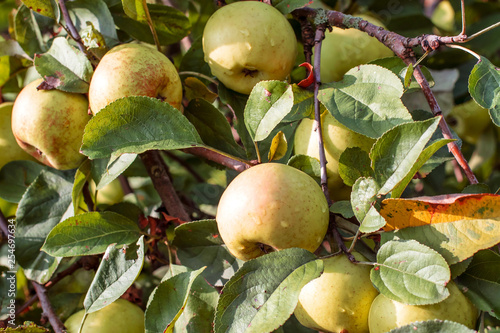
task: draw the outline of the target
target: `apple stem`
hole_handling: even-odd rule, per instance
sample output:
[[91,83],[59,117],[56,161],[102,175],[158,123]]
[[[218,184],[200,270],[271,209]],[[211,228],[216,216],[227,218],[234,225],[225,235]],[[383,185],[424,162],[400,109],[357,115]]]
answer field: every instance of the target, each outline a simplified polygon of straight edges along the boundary
[[65,331],[65,327],[60,318],[56,315],[48,297],[46,288],[36,282],[32,281],[33,286],[35,290],[41,305],[43,311],[43,315],[47,317],[52,327],[56,333],[62,333]]
[[215,162],[228,168],[236,171],[241,172],[259,163],[255,160],[249,161],[243,160],[230,155],[225,153],[220,152],[212,148],[208,149],[203,147],[193,147],[180,150],[184,152],[196,156],[202,157],[208,160]]
[[146,16],[147,22],[149,26],[153,36],[154,41],[158,51],[161,52],[161,47],[157,33],[150,15],[149,10],[147,6],[147,1],[145,0],[143,0],[142,3]]
[[323,40],[325,36],[326,24],[320,24],[317,28],[315,37],[314,56],[314,82],[314,112],[315,116],[314,125],[314,129],[318,135],[318,139],[320,163],[321,187],[330,207],[332,203],[327,184],[327,171],[326,166],[327,162],[325,152],[321,124],[321,117],[318,96],[319,88],[321,84],[320,77],[320,61],[322,40]]

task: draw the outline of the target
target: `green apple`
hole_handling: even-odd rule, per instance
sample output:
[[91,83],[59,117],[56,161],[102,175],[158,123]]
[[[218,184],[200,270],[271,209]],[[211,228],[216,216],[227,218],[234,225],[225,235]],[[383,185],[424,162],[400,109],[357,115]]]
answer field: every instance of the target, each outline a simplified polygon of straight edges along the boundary
[[245,94],[249,94],[255,84],[263,80],[285,80],[289,75],[294,65],[297,54],[297,42],[293,29],[285,17],[278,10],[271,6],[260,2],[252,1],[239,1],[225,6],[216,11],[207,22],[203,34],[203,48],[205,60],[211,68],[212,74],[218,78],[224,85],[233,90]]
[[[118,299],[100,310],[89,314],[86,319],[81,333],[108,333],[112,332],[129,333],[145,333],[144,318],[144,313],[142,309],[136,305],[123,299]],[[81,310],[68,318],[64,324],[66,327],[68,333],[77,333],[83,317],[85,313],[85,310]]]
[[[369,152],[375,140],[350,130],[337,121],[327,110],[321,116],[324,146],[327,163],[326,165],[327,171],[329,193],[333,200],[346,200],[350,198],[351,189],[343,183],[343,181],[339,174],[339,159],[344,150],[351,147],[358,147],[367,152]],[[314,129],[314,120],[305,117],[297,127],[294,139],[294,150],[295,154],[302,154],[317,158],[319,159],[319,149],[317,132]]]
[[125,44],[114,47],[106,53],[99,63],[92,77],[89,89],[89,101],[91,109],[94,115],[110,103],[120,98],[132,96],[147,96],[160,99],[168,103],[177,109],[181,110],[182,94],[181,80],[175,67],[167,57],[150,45],[144,44]]
[[38,90],[37,87],[42,83],[43,79],[38,79],[29,84],[20,92],[15,101],[12,113],[12,131],[20,147],[33,156],[39,161],[47,165],[61,170],[77,168],[86,157],[80,153],[84,129],[91,117],[88,112],[88,101],[84,95],[65,92],[57,90]]
[[[347,29],[342,29],[334,26],[332,30],[325,33],[325,38],[322,43],[321,54],[321,63],[320,74],[322,82],[340,81],[346,72],[352,68],[380,58],[389,57],[394,56],[393,52],[387,47],[375,38],[370,36],[366,33],[353,28]],[[375,25],[383,27],[383,24],[378,20],[372,17],[365,15],[355,15]]]
[[19,160],[36,160],[26,152],[18,145],[14,136],[12,132],[11,123],[13,104],[7,102],[0,104],[0,150],[2,153],[0,157],[0,169],[6,164],[12,161]]
[[[379,292],[374,288],[370,280],[370,266],[351,263],[345,254],[323,259],[324,271],[320,277],[311,281],[302,288],[294,314],[301,324],[309,328],[326,332],[368,333],[368,316],[371,304]],[[365,257],[358,253],[352,253],[358,261],[368,261]]]
[[434,320],[435,319],[452,321],[460,323],[472,329],[474,329],[478,314],[478,311],[465,295],[459,289],[452,280],[447,286],[450,294],[446,299],[439,303],[428,305],[408,305],[392,300],[381,294],[375,298],[371,306],[369,317],[369,325],[370,333],[385,333],[395,328],[407,325],[413,322],[420,321]]
[[445,117],[450,126],[457,134],[460,138],[469,143],[476,144],[481,134],[483,134],[487,127],[491,125],[492,123],[488,110],[479,105],[472,99],[464,103],[454,106],[450,113]]
[[326,199],[319,185],[307,174],[290,166],[274,163],[266,163],[252,167],[238,175],[229,185],[224,192],[220,200],[217,211],[216,218],[221,237],[231,253],[236,257],[243,260],[249,260],[264,254],[262,247],[269,247],[278,250],[295,247],[299,247],[313,252],[318,248],[326,234],[329,221],[329,211]]
[[[97,191],[96,200],[97,204],[103,204],[112,205],[118,203],[122,201],[124,197],[124,192],[122,187],[118,179],[115,179],[101,189]],[[91,181],[91,190],[93,194],[95,191],[95,183]]]

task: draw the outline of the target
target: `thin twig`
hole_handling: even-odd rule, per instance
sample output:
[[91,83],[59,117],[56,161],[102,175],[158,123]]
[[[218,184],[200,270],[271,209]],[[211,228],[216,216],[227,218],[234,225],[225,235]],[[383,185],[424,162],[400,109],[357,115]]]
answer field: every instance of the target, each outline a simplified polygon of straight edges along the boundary
[[214,150],[201,147],[193,147],[191,148],[181,149],[181,151],[197,156],[202,157],[208,160],[215,162],[228,168],[236,171],[241,172],[257,164],[257,161],[247,161],[240,159],[234,157]]
[[470,36],[465,39],[465,42],[467,42],[485,33],[498,27],[500,27],[500,22],[498,22]]
[[205,179],[190,165],[185,161],[169,151],[163,151],[163,155],[164,154],[169,158],[175,161],[181,165],[183,167],[200,183],[205,182]]
[[66,30],[68,31],[70,36],[77,42],[78,47],[82,52],[86,53],[86,49],[84,45],[80,35],[73,23],[71,19],[65,3],[66,0],[58,0],[59,6],[60,8],[67,26]]
[[184,221],[189,221],[191,220],[176,192],[168,175],[168,169],[159,151],[154,150],[141,153],[140,156],[153,183],[153,184],[170,216],[171,215],[177,217]]
[[46,288],[36,282],[32,281],[35,290],[41,305],[43,311],[43,315],[47,317],[52,327],[56,333],[62,333],[65,331],[65,327],[60,318],[56,315],[48,297]]
[[314,89],[314,111],[315,115],[314,126],[314,131],[316,131],[318,139],[320,164],[321,182],[321,187],[329,205],[329,207],[332,203],[329,193],[327,181],[327,170],[326,166],[327,162],[325,152],[322,132],[320,108],[319,104],[318,95],[320,84],[320,67],[321,49],[322,41],[325,35],[326,25],[322,24],[317,27],[315,39],[314,54],[314,74],[315,78]]
[[153,36],[154,41],[158,51],[161,52],[161,47],[158,36],[151,17],[149,11],[146,0],[143,0],[142,3],[144,11],[145,12],[148,25],[149,26]]
[[465,0],[461,0],[461,10],[462,24],[461,35],[466,35],[466,25],[465,8]]

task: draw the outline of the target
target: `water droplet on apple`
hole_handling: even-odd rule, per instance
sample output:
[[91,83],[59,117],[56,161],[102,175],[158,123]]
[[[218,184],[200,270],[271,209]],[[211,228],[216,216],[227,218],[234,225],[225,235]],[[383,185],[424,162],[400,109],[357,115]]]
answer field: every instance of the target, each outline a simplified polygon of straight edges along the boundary
[[290,225],[285,221],[281,221],[280,224],[283,228],[286,228]]

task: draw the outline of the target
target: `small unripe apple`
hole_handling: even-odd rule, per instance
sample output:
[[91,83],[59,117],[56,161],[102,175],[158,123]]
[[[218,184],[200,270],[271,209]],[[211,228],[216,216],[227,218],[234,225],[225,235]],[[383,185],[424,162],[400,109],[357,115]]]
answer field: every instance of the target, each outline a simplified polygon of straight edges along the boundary
[[38,90],[37,87],[42,83],[43,79],[38,79],[29,84],[20,92],[15,101],[12,113],[12,131],[19,146],[39,161],[54,168],[62,170],[77,168],[86,157],[80,153],[84,129],[91,117],[88,113],[88,102],[85,95],[54,90]]
[[[321,116],[322,129],[325,152],[327,163],[326,165],[327,171],[329,194],[333,200],[346,200],[350,198],[351,187],[345,185],[339,174],[339,159],[344,150],[351,147],[358,147],[367,152],[369,152],[375,140],[350,130],[337,121],[327,110]],[[296,129],[294,140],[294,150],[295,154],[302,154],[317,158],[319,159],[319,153],[318,136],[316,131],[314,131],[314,120],[305,117]]]
[[[331,332],[368,333],[368,316],[371,304],[379,292],[374,288],[370,280],[370,266],[351,263],[345,254],[323,259],[324,271],[320,277],[311,281],[302,288],[297,306],[294,313],[299,322],[306,327],[325,332]],[[358,261],[368,261],[365,257],[358,253],[352,253]]]
[[424,321],[437,319],[458,322],[472,329],[474,329],[478,314],[478,311],[465,295],[459,289],[453,281],[450,281],[447,286],[450,294],[446,299],[436,304],[424,305],[408,305],[392,300],[381,294],[375,298],[370,309],[369,320],[370,333],[384,333],[398,327],[404,326],[417,321]]
[[224,85],[233,90],[245,94],[249,94],[256,83],[265,80],[285,80],[289,75],[295,63],[297,52],[297,43],[294,31],[287,20],[280,11],[269,5],[254,1],[238,1],[220,8],[208,20],[203,33],[203,49],[206,61],[210,67],[213,75],[217,77]]
[[244,260],[249,260],[264,254],[262,247],[270,247],[276,250],[297,247],[313,252],[319,247],[326,233],[329,221],[329,211],[326,199],[319,185],[307,174],[290,166],[276,163],[266,163],[252,167],[238,175],[229,185],[223,193],[218,206],[216,218],[221,238],[235,257]]
[[[394,56],[393,52],[387,47],[375,38],[362,31],[353,28],[347,29],[342,29],[337,27],[333,27],[332,31],[326,31],[321,50],[321,63],[320,74],[322,82],[340,81],[346,72],[352,68],[380,58],[389,57]],[[381,21],[367,15],[355,15],[375,25],[384,27]]]
[[[124,192],[122,187],[118,179],[115,179],[101,189],[97,191],[96,204],[103,204],[112,205],[118,203],[122,201],[124,197]],[[95,183],[91,181],[91,188],[92,193],[95,193]]]
[[99,63],[92,77],[89,89],[89,100],[91,111],[95,114],[112,102],[120,98],[132,96],[146,96],[160,99],[168,103],[177,109],[181,110],[182,94],[182,86],[180,78],[175,67],[167,57],[150,45],[144,44],[124,44],[115,47],[106,53]]
[[0,169],[6,164],[12,161],[19,160],[36,160],[18,145],[14,136],[12,132],[11,121],[12,115],[13,103],[5,103],[0,104],[0,151],[2,152],[0,156]]
[[[117,300],[98,311],[89,314],[86,319],[81,333],[108,333],[112,332],[129,333],[145,333],[144,317],[144,313],[141,308],[134,304],[123,299],[117,299]],[[85,310],[81,310],[68,318],[64,324],[66,327],[68,333],[77,333],[83,317],[85,313]]]

